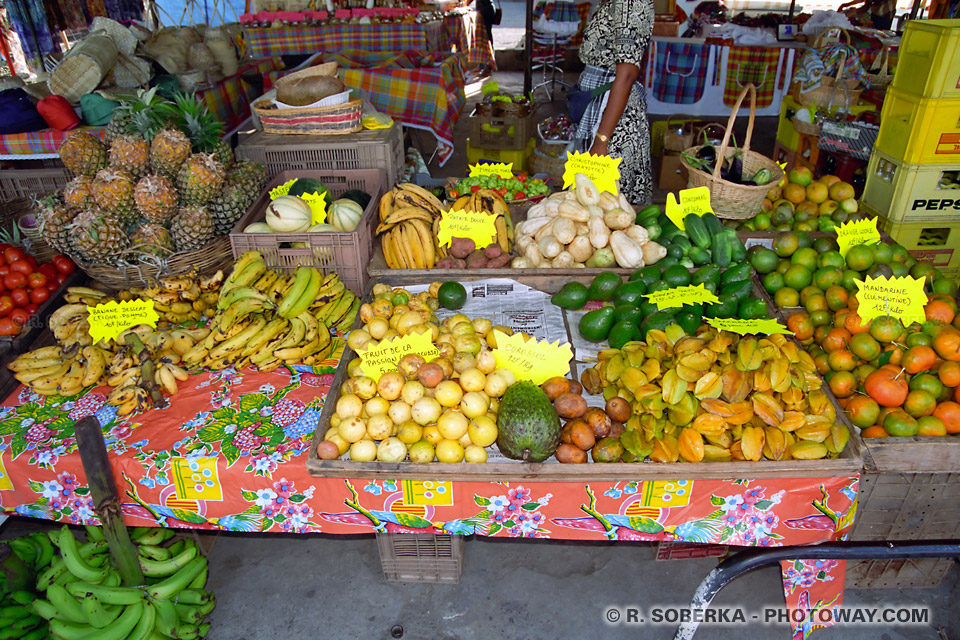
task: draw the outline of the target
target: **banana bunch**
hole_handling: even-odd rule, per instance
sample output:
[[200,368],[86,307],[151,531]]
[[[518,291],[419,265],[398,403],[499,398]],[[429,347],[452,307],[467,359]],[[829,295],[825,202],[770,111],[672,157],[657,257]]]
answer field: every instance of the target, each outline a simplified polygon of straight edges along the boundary
[[[502,252],[510,254],[514,236],[514,227],[511,215],[507,204],[503,197],[495,191],[488,189],[480,189],[470,195],[458,198],[451,206],[450,210],[465,210],[482,212],[497,215],[495,222],[497,233],[496,241]],[[447,246],[440,247],[438,242],[437,249],[441,259],[447,256]],[[439,233],[439,218],[434,224],[434,232],[435,238]]]
[[87,527],[88,542],[80,544],[65,524],[62,530],[49,533],[50,540],[59,550],[59,555],[49,567],[37,577],[36,589],[46,597],[33,599],[29,604],[30,615],[41,622],[48,621],[49,636],[57,640],[78,640],[82,638],[95,638],[99,640],[146,640],[156,638],[188,640],[205,636],[211,626],[203,621],[216,605],[213,594],[204,590],[207,578],[207,561],[192,539],[171,540],[175,532],[161,528],[131,529],[131,538],[138,547],[138,559],[147,584],[134,587],[121,586],[121,576],[114,566],[102,530],[98,527]]
[[40,640],[48,637],[48,626],[46,620],[34,613],[30,606],[37,596],[32,590],[33,575],[38,574],[46,570],[54,559],[55,549],[46,533],[36,532],[26,536],[6,541],[12,551],[28,568],[28,572],[17,581],[22,583],[16,586],[27,587],[22,581],[29,579],[29,589],[12,590],[13,586],[7,576],[0,578],[0,639],[17,638],[28,640]]

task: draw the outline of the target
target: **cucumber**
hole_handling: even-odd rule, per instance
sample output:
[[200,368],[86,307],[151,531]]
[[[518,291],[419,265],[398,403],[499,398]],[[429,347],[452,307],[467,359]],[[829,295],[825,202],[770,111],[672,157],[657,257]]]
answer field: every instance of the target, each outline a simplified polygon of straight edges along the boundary
[[658,222],[659,217],[662,213],[660,207],[654,204],[646,207],[639,211],[636,215],[635,224],[646,227],[649,224],[654,224]]
[[715,236],[723,231],[723,226],[714,213],[705,213],[701,218],[708,232],[711,236]]
[[711,252],[706,249],[699,247],[692,247],[687,256],[694,266],[705,265],[711,263]]
[[695,214],[689,214],[684,219],[684,223],[686,234],[694,244],[702,249],[709,249],[711,245],[711,239],[702,217]]
[[724,269],[730,265],[732,257],[732,247],[723,234],[713,236],[714,241],[712,251],[714,264]]

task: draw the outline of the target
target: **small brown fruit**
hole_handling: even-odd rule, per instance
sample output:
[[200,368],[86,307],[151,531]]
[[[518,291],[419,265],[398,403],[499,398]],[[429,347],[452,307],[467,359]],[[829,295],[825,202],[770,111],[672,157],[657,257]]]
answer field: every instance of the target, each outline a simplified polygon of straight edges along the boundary
[[591,428],[595,436],[598,440],[607,437],[610,430],[611,422],[609,418],[603,410],[595,407],[590,407],[582,417]]
[[608,400],[605,407],[605,411],[612,421],[624,423],[630,418],[632,412],[630,405],[625,399],[618,396]]
[[583,391],[583,387],[582,387],[581,383],[575,380],[570,380],[569,383],[570,389],[569,387],[569,392],[579,395],[582,395]]
[[571,421],[566,425],[569,429],[570,443],[585,451],[591,450],[596,443],[596,438],[591,427],[581,419]]
[[570,381],[562,377],[557,376],[549,379],[542,384],[541,387],[548,397],[551,402],[555,401],[558,397],[564,393],[567,393],[570,389]]
[[567,419],[582,417],[586,412],[588,407],[585,399],[581,396],[567,392],[558,396],[554,402],[554,407],[560,417]]
[[438,384],[444,380],[444,372],[442,366],[433,362],[422,364],[417,373],[417,376],[420,383],[425,387],[430,389],[435,388]]
[[625,431],[625,427],[624,423],[616,421],[612,421],[608,435],[610,437],[615,437],[619,438]]
[[578,464],[587,462],[587,452],[571,444],[565,444],[560,444],[555,453],[556,459],[561,463],[576,463]]
[[569,422],[562,428],[560,438],[561,442],[565,444],[572,444],[572,422]]

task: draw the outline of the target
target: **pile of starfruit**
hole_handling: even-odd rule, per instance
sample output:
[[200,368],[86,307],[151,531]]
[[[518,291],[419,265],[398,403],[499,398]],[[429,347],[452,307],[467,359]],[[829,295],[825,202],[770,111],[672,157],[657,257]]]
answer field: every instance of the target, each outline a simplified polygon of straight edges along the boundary
[[646,342],[629,342],[620,349],[601,350],[596,365],[582,374],[583,387],[592,394],[602,393],[606,400],[619,395],[631,403],[633,412],[621,437],[622,461],[678,462],[813,459],[839,456],[849,440],[849,429],[837,420],[834,406],[821,388],[822,381],[811,357],[795,342],[782,335],[756,338],[723,332],[704,325],[695,336],[686,335],[677,325],[671,325],[664,331],[648,331]]

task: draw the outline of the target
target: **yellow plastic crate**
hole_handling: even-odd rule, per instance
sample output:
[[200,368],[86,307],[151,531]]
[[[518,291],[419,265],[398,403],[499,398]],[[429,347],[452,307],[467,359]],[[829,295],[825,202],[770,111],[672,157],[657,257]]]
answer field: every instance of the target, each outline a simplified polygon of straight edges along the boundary
[[948,20],[916,20],[907,22],[898,52],[897,66],[892,84],[893,88],[927,98],[960,98],[960,19]]
[[522,171],[527,171],[528,161],[535,147],[535,140],[531,137],[525,149],[515,150],[493,149],[476,148],[472,146],[469,137],[467,140],[467,153],[468,163],[472,165],[483,161],[495,163],[512,163],[514,173]]
[[960,98],[946,99],[923,98],[890,87],[886,94],[881,115],[880,129],[874,149],[894,158],[910,164],[960,164]]
[[[949,165],[915,165],[906,163],[874,150],[867,168],[866,181],[861,201],[892,222],[960,222],[960,163]],[[957,188],[948,188],[952,184],[957,184]]]
[[918,260],[930,263],[939,269],[952,271],[960,267],[960,222],[949,223],[937,222],[894,223],[882,216],[878,216],[880,229],[890,235],[892,239],[904,247]]
[[[800,140],[800,135],[796,130],[791,120],[792,114],[803,107],[788,95],[783,98],[780,111],[776,138],[782,147],[790,151],[797,151]],[[856,115],[877,110],[874,104],[864,104],[851,106],[849,110],[851,114]]]

